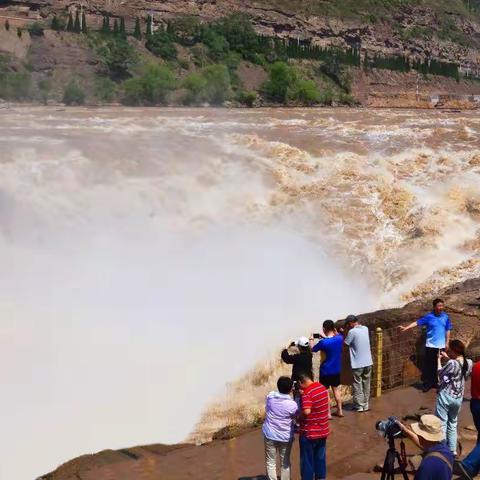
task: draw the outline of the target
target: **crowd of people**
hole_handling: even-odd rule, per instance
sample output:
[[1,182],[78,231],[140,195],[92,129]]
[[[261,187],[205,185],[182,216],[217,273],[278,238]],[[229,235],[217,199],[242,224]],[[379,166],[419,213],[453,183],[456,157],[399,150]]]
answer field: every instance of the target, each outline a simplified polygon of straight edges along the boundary
[[[278,390],[270,393],[266,400],[266,415],[263,427],[267,476],[269,480],[277,480],[277,456],[280,460],[282,480],[291,480],[291,453],[294,436],[298,433],[300,454],[300,471],[302,480],[322,480],[327,478],[327,439],[330,433],[330,420],[334,417],[345,417],[341,391],[342,359],[344,347],[348,348],[353,379],[352,386],[352,404],[350,410],[359,414],[370,411],[370,388],[373,366],[369,331],[368,327],[361,324],[356,316],[350,314],[345,320],[335,323],[330,320],[323,321],[322,333],[302,337],[288,345],[280,355],[284,362],[292,365],[291,377],[282,376],[278,379],[277,386]],[[423,317],[406,326],[398,327],[401,333],[417,327],[426,329],[425,353],[422,368],[423,392],[436,388],[437,394],[434,414],[423,415],[420,420],[409,427],[398,422],[400,428],[423,452],[423,460],[415,475],[415,480],[450,480],[454,473],[465,479],[474,478],[480,471],[480,361],[474,365],[467,357],[465,345],[459,339],[450,340],[452,325],[442,299],[435,299],[433,303],[433,310]],[[464,396],[465,382],[471,375],[472,381],[470,408],[478,434],[477,445],[463,461],[458,460],[457,443],[457,423]],[[313,368],[313,354],[321,352],[319,381],[314,381]],[[330,401],[331,388],[336,408],[332,413]],[[296,347],[297,352],[291,353],[291,347]]]

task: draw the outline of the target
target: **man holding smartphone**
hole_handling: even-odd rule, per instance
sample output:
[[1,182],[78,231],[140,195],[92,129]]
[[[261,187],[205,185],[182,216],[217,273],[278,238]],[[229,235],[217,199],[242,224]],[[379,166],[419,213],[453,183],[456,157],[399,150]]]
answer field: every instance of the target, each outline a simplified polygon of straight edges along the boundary
[[406,326],[400,326],[401,332],[405,332],[416,327],[426,327],[426,340],[425,355],[422,374],[423,386],[423,391],[427,392],[432,388],[438,387],[437,361],[439,352],[444,349],[449,343],[452,326],[448,314],[444,311],[445,305],[443,300],[438,298],[433,301],[433,311],[427,314],[418,320]]
[[341,364],[343,347],[343,336],[336,331],[334,322],[331,320],[326,320],[323,324],[323,330],[324,336],[317,344],[313,345],[313,340],[318,336],[313,334],[310,338],[313,353],[318,352],[323,352],[324,356],[320,366],[320,383],[325,386],[328,390],[331,386],[337,406],[336,416],[343,417],[342,399],[340,389]]

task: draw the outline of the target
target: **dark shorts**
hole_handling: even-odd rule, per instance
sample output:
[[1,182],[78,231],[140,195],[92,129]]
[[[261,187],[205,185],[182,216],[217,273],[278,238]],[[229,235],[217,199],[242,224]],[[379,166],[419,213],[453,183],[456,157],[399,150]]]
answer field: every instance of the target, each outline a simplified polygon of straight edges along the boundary
[[341,383],[340,374],[335,374],[337,375],[320,375],[320,383],[326,387],[326,388],[333,387],[338,387]]

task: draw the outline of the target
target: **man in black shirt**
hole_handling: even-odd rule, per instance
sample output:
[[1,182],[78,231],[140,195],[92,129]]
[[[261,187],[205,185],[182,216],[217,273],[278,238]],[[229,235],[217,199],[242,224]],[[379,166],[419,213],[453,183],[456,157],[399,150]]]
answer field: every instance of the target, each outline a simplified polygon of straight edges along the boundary
[[313,379],[312,358],[309,339],[305,337],[300,337],[295,343],[300,353],[290,354],[288,350],[292,345],[290,345],[282,351],[281,356],[282,359],[285,363],[293,365],[291,377],[293,381],[298,381],[298,377],[300,373],[309,374]]

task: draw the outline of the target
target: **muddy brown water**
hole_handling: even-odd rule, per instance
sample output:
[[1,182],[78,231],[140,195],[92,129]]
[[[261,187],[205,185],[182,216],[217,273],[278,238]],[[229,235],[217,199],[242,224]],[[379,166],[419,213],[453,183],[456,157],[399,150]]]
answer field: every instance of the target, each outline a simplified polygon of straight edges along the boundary
[[[255,110],[14,107],[0,109],[0,259],[4,272],[0,284],[3,364],[13,366],[3,373],[3,383],[9,387],[0,404],[8,414],[4,428],[10,433],[0,444],[6,459],[0,466],[0,478],[28,479],[80,454],[128,445],[180,441],[186,437],[208,403],[220,396],[226,381],[233,381],[280,345],[307,332],[326,316],[333,318],[401,303],[454,282],[479,275],[480,217],[480,119],[477,112],[448,112],[352,109],[265,109]],[[179,338],[184,352],[175,373],[169,366]],[[180,419],[170,414],[181,398],[189,407]],[[227,362],[204,354],[206,344]],[[51,441],[43,441],[47,430]]]

